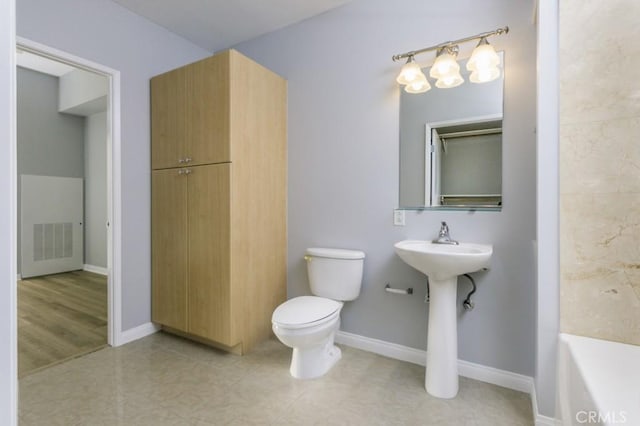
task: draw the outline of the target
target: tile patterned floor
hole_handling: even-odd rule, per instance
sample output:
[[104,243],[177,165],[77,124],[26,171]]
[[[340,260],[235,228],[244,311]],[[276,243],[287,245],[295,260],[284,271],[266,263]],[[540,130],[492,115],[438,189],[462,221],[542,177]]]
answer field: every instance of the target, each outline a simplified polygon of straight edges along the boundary
[[441,400],[429,396],[423,389],[424,368],[343,346],[343,359],[322,379],[302,381],[291,378],[288,372],[290,350],[275,340],[265,342],[249,355],[242,357],[231,355],[163,333],[158,333],[118,348],[108,348],[36,373],[20,380],[20,426],[41,425],[131,425],[135,426],[186,425],[431,425],[508,426],[533,425],[530,397],[526,394],[468,379],[461,378],[459,396],[452,400]]

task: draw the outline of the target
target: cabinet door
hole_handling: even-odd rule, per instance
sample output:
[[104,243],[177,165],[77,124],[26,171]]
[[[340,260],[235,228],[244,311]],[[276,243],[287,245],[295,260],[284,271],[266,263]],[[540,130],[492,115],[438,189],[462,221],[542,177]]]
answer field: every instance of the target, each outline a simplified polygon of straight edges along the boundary
[[157,323],[165,325],[183,331],[187,331],[187,241],[188,237],[187,220],[187,176],[183,170],[170,169],[152,172],[152,320]]
[[187,111],[187,156],[193,160],[189,164],[196,165],[230,162],[230,149],[229,128],[230,118],[229,52],[224,52],[217,55],[189,65],[186,69],[187,93],[189,93],[189,105]]
[[190,168],[191,172],[188,179],[189,274],[189,290],[188,294],[189,312],[189,332],[232,347],[239,343],[231,331],[231,307],[230,268],[231,257],[230,250],[230,164],[218,164]]
[[187,107],[186,76],[187,72],[185,68],[180,68],[173,71],[151,78],[151,143],[152,169],[160,169],[181,166],[187,154],[186,141],[186,111]]

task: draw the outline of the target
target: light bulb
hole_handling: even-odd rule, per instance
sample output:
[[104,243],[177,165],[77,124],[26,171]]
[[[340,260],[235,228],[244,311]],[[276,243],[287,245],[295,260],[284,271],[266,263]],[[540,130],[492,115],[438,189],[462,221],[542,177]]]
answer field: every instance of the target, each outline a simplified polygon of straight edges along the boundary
[[436,87],[441,88],[451,88],[456,87],[462,84],[464,80],[460,74],[458,72],[445,76],[444,76],[436,81]]
[[491,81],[499,77],[500,73],[497,67],[500,63],[500,58],[493,47],[488,42],[484,36],[474,50],[466,66],[467,70],[472,71],[472,75],[470,77],[470,81],[477,83],[481,83]]
[[438,55],[430,71],[430,75],[432,78],[439,79],[445,76],[454,74],[458,74],[460,69],[459,65],[456,60],[455,51],[444,48]]
[[431,86],[425,76],[422,73],[422,78],[418,78],[409,84],[405,85],[405,90],[407,93],[416,94],[423,93],[431,89]]
[[472,72],[470,76],[469,75],[469,80],[474,83],[484,83],[492,81],[496,79],[500,76],[500,70],[496,67],[489,67],[491,68],[481,69]]
[[441,88],[452,88],[458,86],[464,82],[464,80],[460,74],[460,67],[456,60],[457,52],[457,46],[448,46],[443,48],[439,51],[435,61],[430,71],[430,77],[437,79],[435,86]]
[[402,67],[401,71],[396,80],[399,84],[404,85],[410,84],[415,80],[420,78],[421,75],[424,76],[422,72],[421,67],[417,64],[412,56],[410,56],[406,64]]

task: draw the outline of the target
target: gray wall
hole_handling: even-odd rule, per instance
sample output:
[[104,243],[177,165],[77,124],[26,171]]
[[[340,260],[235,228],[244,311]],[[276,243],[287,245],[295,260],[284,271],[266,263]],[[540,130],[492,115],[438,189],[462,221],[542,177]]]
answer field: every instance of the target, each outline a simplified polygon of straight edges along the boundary
[[498,134],[491,135],[480,135],[450,139],[446,141],[446,153],[441,153],[441,194],[457,194],[501,194],[501,162],[502,158],[501,151],[502,137]]
[[58,113],[58,78],[38,72],[18,67],[17,76],[18,142],[18,173],[54,176],[75,177],[84,177],[84,117]]
[[[459,357],[464,360],[528,375],[534,374],[535,308],[534,254],[532,241],[535,237],[535,28],[531,22],[532,2],[523,0],[486,0],[480,9],[471,1],[427,2],[416,0],[356,0],[351,4],[238,46],[239,50],[289,79],[288,297],[310,293],[302,256],[306,247],[321,246],[363,249],[367,254],[363,287],[360,298],[345,305],[342,317],[342,330],[415,348],[426,349],[425,278],[402,262],[393,252],[393,243],[407,238],[430,239],[437,234],[440,220],[448,221],[454,239],[495,245],[491,271],[477,275],[476,309],[459,315]],[[486,31],[506,25],[512,29],[508,35],[493,38],[497,49],[506,51],[503,163],[503,195],[509,201],[500,212],[462,212],[441,211],[407,212],[407,227],[393,227],[391,214],[398,201],[398,167],[399,91],[395,80],[401,64],[391,62],[391,55]],[[409,297],[386,294],[383,289],[386,282],[399,287],[414,286],[416,293]],[[460,299],[469,286],[461,279]]]
[[89,265],[107,268],[107,230],[105,225],[107,220],[107,112],[101,112],[87,117],[84,136],[85,143],[84,156],[84,173],[85,177],[84,190],[84,263]]
[[[24,174],[84,178],[84,132],[85,118],[58,113],[58,78],[38,72],[18,67],[17,74],[17,176]],[[20,272],[20,214],[20,179],[18,182],[18,272]]]
[[105,76],[80,69],[76,69],[63,75],[59,79],[59,110],[62,112],[79,115],[86,116],[92,115],[106,110],[108,103],[109,80]]
[[65,51],[120,71],[121,83],[121,131],[122,193],[120,201],[122,208],[122,331],[150,322],[150,140],[149,79],[155,75],[210,55],[204,50],[151,22],[128,11],[110,0],[63,0],[52,2],[33,0],[20,0],[17,6],[17,34],[22,37]]

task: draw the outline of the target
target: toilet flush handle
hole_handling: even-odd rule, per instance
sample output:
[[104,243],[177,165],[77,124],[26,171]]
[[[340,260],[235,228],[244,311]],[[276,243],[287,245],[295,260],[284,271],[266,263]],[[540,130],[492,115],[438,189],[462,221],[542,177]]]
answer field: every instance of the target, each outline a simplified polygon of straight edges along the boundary
[[305,255],[304,258],[304,260],[309,262],[310,260],[311,262],[312,256],[306,255]]

